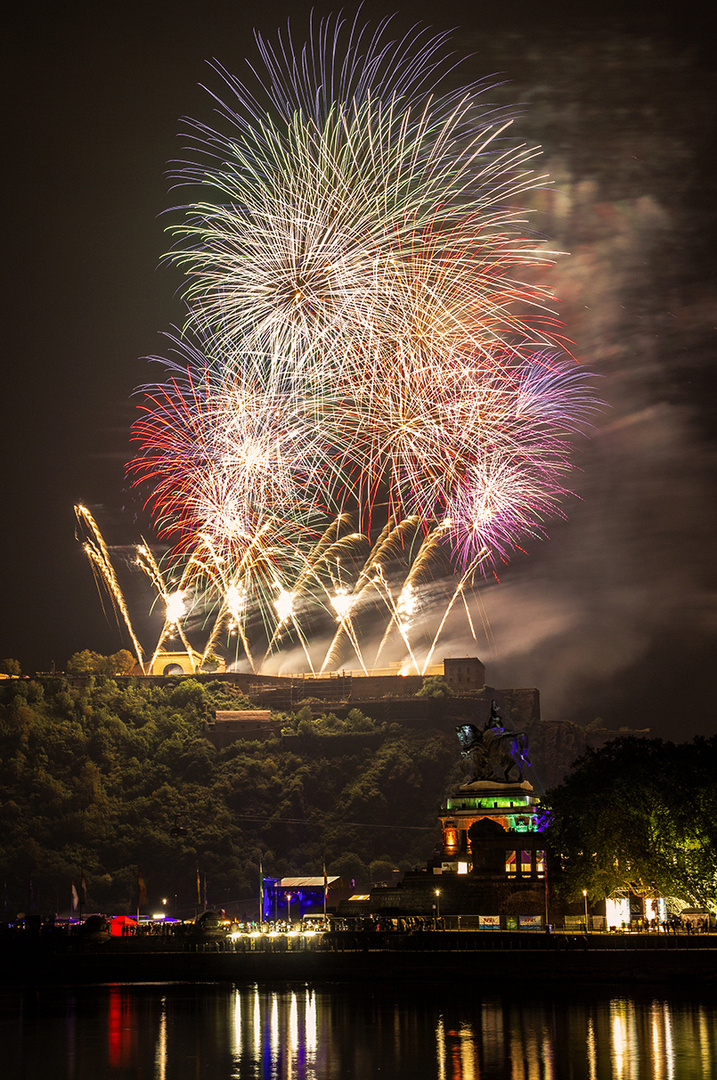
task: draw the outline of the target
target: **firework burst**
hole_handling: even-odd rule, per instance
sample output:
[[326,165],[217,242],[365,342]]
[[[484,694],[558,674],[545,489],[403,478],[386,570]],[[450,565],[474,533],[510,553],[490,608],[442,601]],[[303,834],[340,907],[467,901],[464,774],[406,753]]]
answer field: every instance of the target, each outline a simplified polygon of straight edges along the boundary
[[[220,624],[240,627],[248,656],[247,621],[254,606],[260,607],[271,649],[288,631],[302,640],[308,661],[306,607],[316,603],[339,624],[323,665],[334,663],[346,638],[363,664],[355,622],[368,595],[388,613],[386,632],[398,631],[413,658],[408,636],[417,585],[430,559],[448,544],[459,570],[450,607],[461,597],[474,573],[508,557],[524,536],[543,536],[546,519],[560,513],[574,438],[594,404],[586,376],[564,351],[548,288],[533,279],[555,256],[527,234],[522,198],[543,180],[531,167],[538,150],[509,141],[510,117],[485,104],[485,83],[443,93],[440,82],[454,66],[444,37],[417,31],[393,41],[387,19],[372,36],[366,27],[337,18],[314,25],[304,47],[282,34],[276,46],[257,37],[260,61],[246,84],[218,67],[225,91],[216,97],[221,128],[189,123],[189,158],[177,167],[176,180],[196,191],[170,227],[176,243],[168,258],[184,271],[187,324],[174,342],[164,381],[146,388],[134,434],[138,452],[129,467],[135,482],[148,488],[158,533],[175,544],[169,559],[182,564],[182,581],[200,586],[219,608],[210,641]],[[340,532],[348,514],[357,527],[350,535],[370,547],[353,579],[337,570],[350,540]],[[386,573],[386,558],[404,556],[408,542],[412,555],[396,591]]]

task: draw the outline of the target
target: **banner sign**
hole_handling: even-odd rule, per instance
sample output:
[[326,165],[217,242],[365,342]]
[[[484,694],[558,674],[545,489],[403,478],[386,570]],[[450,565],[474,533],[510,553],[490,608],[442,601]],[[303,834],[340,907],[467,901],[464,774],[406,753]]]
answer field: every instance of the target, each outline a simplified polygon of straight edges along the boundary
[[479,929],[500,929],[500,916],[479,916]]
[[521,929],[542,929],[542,916],[536,915],[538,916],[531,915],[529,916],[519,915],[519,925]]

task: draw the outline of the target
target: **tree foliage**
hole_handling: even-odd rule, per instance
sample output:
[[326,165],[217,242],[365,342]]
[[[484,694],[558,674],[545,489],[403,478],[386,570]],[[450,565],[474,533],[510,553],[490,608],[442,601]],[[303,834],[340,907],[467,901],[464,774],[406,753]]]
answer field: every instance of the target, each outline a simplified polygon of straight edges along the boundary
[[546,797],[549,842],[561,865],[560,889],[573,900],[586,888],[594,900],[628,889],[658,895],[676,897],[690,904],[716,909],[717,897],[717,736],[678,745],[658,739],[627,737],[614,740],[597,750],[590,750],[577,761],[570,775]]
[[446,698],[455,696],[453,689],[447,684],[442,676],[428,676],[423,679],[421,688],[416,692],[415,696],[425,698]]
[[103,910],[134,910],[138,869],[146,880],[149,904],[174,895],[180,911],[195,903],[197,866],[207,877],[210,904],[257,896],[259,856],[267,874],[317,874],[336,863],[358,879],[379,856],[405,868],[427,858],[438,837],[437,811],[455,755],[454,738],[376,722],[355,709],[342,719],[331,713],[314,718],[310,708],[277,717],[283,729],[294,737],[234,742],[221,750],[212,743],[205,721],[218,709],[241,709],[243,702],[226,683],[184,677],[160,687],[132,677],[121,681],[96,672],[94,659],[78,654],[91,668],[89,674],[0,681],[0,803],[4,828],[0,836],[0,869],[8,886],[9,910],[26,910],[30,878],[41,910],[67,909],[71,885],[84,869],[91,906]]
[[120,650],[114,654],[107,656],[86,649],[72,655],[67,664],[67,671],[71,674],[93,674],[126,675],[131,674],[136,665],[136,661],[132,653],[125,649]]

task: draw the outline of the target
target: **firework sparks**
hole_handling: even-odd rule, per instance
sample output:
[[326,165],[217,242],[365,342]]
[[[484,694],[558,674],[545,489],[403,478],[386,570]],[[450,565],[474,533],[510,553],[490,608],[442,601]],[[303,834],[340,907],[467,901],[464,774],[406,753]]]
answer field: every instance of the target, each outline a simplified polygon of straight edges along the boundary
[[[305,48],[283,35],[277,47],[260,38],[254,87],[220,69],[225,93],[215,96],[224,130],[192,122],[189,154],[175,179],[203,192],[169,226],[176,243],[168,258],[185,272],[186,328],[173,339],[165,381],[144,388],[131,475],[146,488],[159,535],[175,544],[168,558],[186,588],[218,607],[209,642],[225,627],[239,636],[252,666],[248,626],[259,609],[270,652],[288,632],[299,637],[310,667],[311,610],[325,610],[336,628],[321,669],[336,663],[346,638],[363,665],[358,622],[369,605],[389,613],[378,655],[395,629],[418,670],[410,638],[420,585],[431,563],[448,547],[459,579],[437,633],[460,597],[473,633],[465,591],[474,575],[509,557],[525,536],[544,536],[546,520],[561,514],[574,441],[594,405],[587,376],[563,350],[549,288],[536,278],[555,256],[528,235],[520,198],[545,180],[532,170],[538,149],[510,141],[510,117],[485,105],[484,84],[443,93],[440,80],[454,65],[443,37],[416,30],[401,41],[390,39],[388,19],[375,32],[337,17],[314,25]],[[396,585],[386,567],[399,558],[409,566]],[[342,537],[343,523],[350,518],[357,530]],[[369,549],[351,570],[359,543]]]
[[83,546],[93,568],[98,586],[101,582],[108,592],[116,612],[121,614],[127,628],[141,671],[145,671],[144,658],[142,648],[136,636],[125,600],[111,560],[109,551],[92,514],[87,508],[80,504],[74,507],[78,524],[81,528],[89,530],[89,537],[84,541]]
[[183,618],[187,613],[186,593],[182,590],[178,591],[167,596],[166,612],[165,617],[168,624],[178,626]]

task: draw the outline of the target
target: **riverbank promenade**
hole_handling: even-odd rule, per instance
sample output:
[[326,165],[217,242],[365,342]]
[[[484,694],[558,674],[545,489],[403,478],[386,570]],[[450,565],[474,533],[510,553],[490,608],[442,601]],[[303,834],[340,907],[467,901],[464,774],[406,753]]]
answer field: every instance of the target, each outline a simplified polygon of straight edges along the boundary
[[116,938],[100,935],[42,937],[20,934],[7,937],[0,948],[0,981],[20,985],[185,982],[332,981],[443,980],[452,978],[499,982],[520,976],[521,980],[591,984],[680,982],[717,985],[717,934],[589,933],[526,931],[423,930],[419,932],[391,931],[343,931],[240,934],[229,937],[141,936]]

